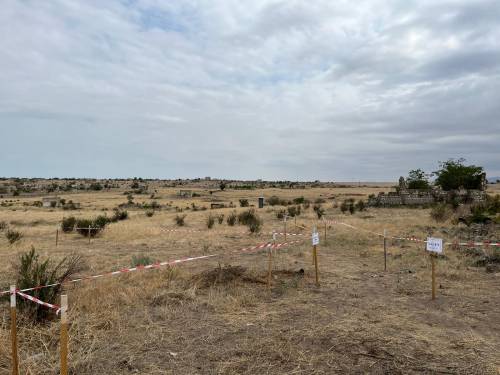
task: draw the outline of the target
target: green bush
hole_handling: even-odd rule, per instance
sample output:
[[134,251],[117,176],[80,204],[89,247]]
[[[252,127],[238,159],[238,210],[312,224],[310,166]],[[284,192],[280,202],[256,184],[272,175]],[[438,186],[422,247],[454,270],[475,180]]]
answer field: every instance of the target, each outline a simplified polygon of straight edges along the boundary
[[122,210],[116,209],[114,215],[113,214],[113,219],[115,219],[115,221],[122,221],[128,219],[128,213],[126,210]]
[[153,216],[155,212],[152,210],[148,210],[147,212],[146,210],[146,215],[147,217],[151,217]]
[[[83,236],[88,237],[90,234],[90,237],[94,237],[103,230],[108,222],[108,218],[101,215],[94,219],[77,219],[76,224],[76,228],[77,232]],[[89,229],[90,226],[90,231]]]
[[281,209],[276,212],[276,217],[281,220],[282,219],[284,218],[286,211],[283,209]]
[[218,223],[221,224],[223,223],[224,219],[224,214],[219,214],[217,217]]
[[20,232],[12,229],[8,229],[5,234],[6,239],[7,239],[10,244],[14,244],[14,243],[19,241],[23,238],[23,234]]
[[[17,275],[16,288],[23,289],[41,285],[45,285],[60,284],[47,288],[43,288],[30,292],[31,295],[43,301],[53,304],[59,304],[59,297],[62,287],[61,283],[67,280],[73,275],[82,271],[85,267],[81,257],[76,255],[72,255],[64,258],[57,264],[53,264],[50,258],[41,261],[33,246],[30,251],[20,255],[18,262],[13,266]],[[18,303],[19,308],[26,312],[29,317],[35,321],[42,321],[54,315],[47,308],[19,298]]]
[[366,207],[365,202],[363,200],[359,200],[356,204],[356,209],[361,212],[362,211],[364,211]]
[[260,231],[262,224],[262,220],[259,218],[254,209],[249,209],[249,210],[241,212],[238,216],[238,222],[243,225],[247,225],[252,233],[256,233]]
[[239,200],[240,206],[241,207],[247,207],[249,206],[249,202],[248,199],[241,199]]
[[445,221],[449,218],[450,214],[450,211],[446,203],[439,203],[434,206],[431,210],[430,215],[436,222],[441,222]]
[[132,267],[143,266],[149,265],[154,263],[154,262],[149,256],[145,255],[141,255],[135,256],[136,255],[132,256],[132,260],[131,263]]
[[215,222],[215,218],[210,214],[207,218],[206,225],[207,223],[207,228],[210,229],[214,226]]
[[271,196],[267,201],[268,204],[272,206],[279,205],[287,205],[288,202],[279,198],[280,197],[275,196]]
[[316,204],[313,206],[313,210],[316,212],[318,219],[321,219],[323,216],[325,212],[324,208],[319,204]]
[[0,231],[6,230],[8,228],[8,224],[4,221],[0,221]]
[[295,206],[291,206],[287,207],[288,215],[288,216],[292,217],[299,216],[301,212],[301,206],[299,205]]
[[174,223],[175,222],[177,226],[183,226],[185,225],[185,221],[186,215],[176,215],[174,219]]
[[227,218],[226,221],[229,226],[234,226],[236,224],[237,218],[236,211],[235,213],[234,211],[230,213]]
[[61,225],[61,227],[62,231],[66,233],[71,232],[74,230],[75,226],[77,221],[75,217],[71,216],[72,217],[63,218]]
[[295,198],[293,199],[293,203],[297,205],[299,204],[303,204],[305,203],[305,199],[302,195],[301,197]]

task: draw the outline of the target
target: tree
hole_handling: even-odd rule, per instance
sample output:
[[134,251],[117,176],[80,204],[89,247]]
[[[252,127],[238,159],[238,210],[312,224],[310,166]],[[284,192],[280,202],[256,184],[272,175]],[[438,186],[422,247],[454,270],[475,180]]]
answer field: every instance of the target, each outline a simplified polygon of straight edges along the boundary
[[408,176],[407,180],[407,184],[409,189],[414,189],[425,190],[430,188],[430,183],[429,185],[428,179],[425,173],[422,169],[418,169],[414,170],[410,170]]
[[219,187],[220,185],[220,190],[223,191],[226,187],[226,186],[225,182],[221,181]]
[[445,191],[459,189],[459,188],[472,189],[480,189],[482,182],[483,168],[475,165],[464,165],[465,159],[462,158],[458,159],[450,159],[444,162],[440,162],[440,169],[432,173],[436,176],[435,184],[439,186]]

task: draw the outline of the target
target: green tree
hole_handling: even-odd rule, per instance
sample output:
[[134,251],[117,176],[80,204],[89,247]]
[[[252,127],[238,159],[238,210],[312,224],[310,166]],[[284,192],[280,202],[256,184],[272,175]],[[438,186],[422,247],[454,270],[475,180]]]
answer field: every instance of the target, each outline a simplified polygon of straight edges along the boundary
[[464,165],[465,159],[462,158],[458,159],[450,159],[444,162],[440,162],[440,169],[432,173],[436,176],[435,184],[439,186],[445,191],[458,189],[462,187],[466,189],[480,189],[483,171],[483,168],[475,165]]
[[225,190],[226,186],[225,182],[221,181],[219,187],[220,185],[220,190],[223,191]]
[[415,170],[410,170],[408,176],[407,180],[407,184],[409,189],[414,189],[425,190],[430,188],[430,185],[427,177],[425,173],[422,169],[417,169]]

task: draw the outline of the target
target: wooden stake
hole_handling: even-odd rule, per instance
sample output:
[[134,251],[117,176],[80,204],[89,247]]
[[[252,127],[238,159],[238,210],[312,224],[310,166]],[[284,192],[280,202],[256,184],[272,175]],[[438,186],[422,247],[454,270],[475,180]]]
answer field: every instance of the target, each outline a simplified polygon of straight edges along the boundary
[[61,295],[61,311],[60,309],[61,317],[60,344],[60,375],[68,375],[68,329],[67,314],[68,304],[67,295]]
[[271,290],[272,272],[272,247],[269,248],[268,263],[268,289]]
[[287,217],[285,214],[284,219],[284,242],[286,242],[286,235],[287,237],[286,229],[286,225]]
[[436,296],[436,289],[435,270],[435,256],[434,254],[430,254],[431,258],[431,263],[432,271],[431,269],[432,279],[432,300],[435,300]]
[[89,224],[88,231],[88,235],[89,239],[88,242],[90,245],[91,235],[91,227]]
[[58,227],[56,230],[56,248],[58,245]]
[[12,375],[19,375],[18,345],[17,347],[17,322],[16,299],[16,285],[11,285],[10,288],[10,305],[11,327],[11,338],[12,360]]
[[313,249],[314,262],[315,268],[315,272],[316,286],[318,287],[320,286],[319,281],[318,261],[317,256],[317,246],[315,245],[314,244]]
[[384,228],[384,236],[383,240],[384,250],[384,271],[387,271],[387,250],[386,235],[386,231]]

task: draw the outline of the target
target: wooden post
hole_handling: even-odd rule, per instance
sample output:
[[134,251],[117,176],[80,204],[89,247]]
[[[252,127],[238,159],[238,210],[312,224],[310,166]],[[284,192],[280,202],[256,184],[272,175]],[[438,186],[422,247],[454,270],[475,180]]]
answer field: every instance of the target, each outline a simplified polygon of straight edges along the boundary
[[387,246],[386,235],[386,231],[384,228],[384,236],[383,240],[384,250],[384,271],[387,271]]
[[68,327],[67,316],[68,302],[67,295],[61,295],[61,311],[60,309],[61,317],[60,342],[60,375],[68,375]]
[[89,224],[88,231],[88,238],[89,236],[88,242],[90,245],[91,235],[91,227]]
[[11,338],[12,360],[12,375],[18,375],[19,373],[18,349],[17,342],[17,322],[16,299],[16,285],[11,285],[10,288],[10,305],[11,327]]
[[268,261],[268,289],[271,290],[272,272],[272,247],[274,244],[269,248]]
[[327,223],[328,222],[324,221],[324,226],[325,224],[324,231],[324,240],[326,244],[327,236]]
[[315,268],[315,272],[316,286],[318,287],[320,286],[319,281],[318,261],[317,256],[317,245],[314,245],[313,248],[314,262]]
[[56,230],[56,244],[55,244],[57,248],[58,244],[58,227]]
[[286,242],[286,235],[287,237],[286,229],[287,215],[285,215],[284,218],[284,242]]
[[432,270],[431,268],[432,280],[432,300],[435,300],[436,296],[436,289],[435,270],[435,256],[434,254],[430,254],[431,258],[431,264]]

